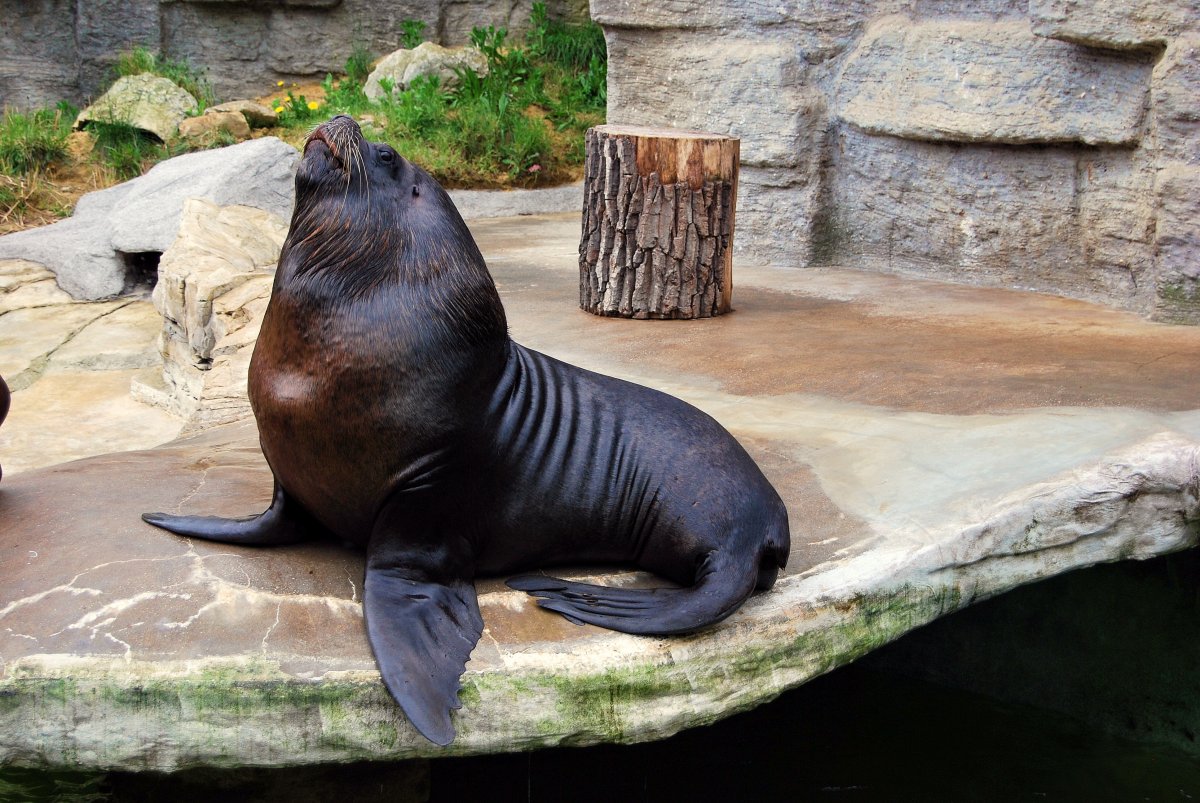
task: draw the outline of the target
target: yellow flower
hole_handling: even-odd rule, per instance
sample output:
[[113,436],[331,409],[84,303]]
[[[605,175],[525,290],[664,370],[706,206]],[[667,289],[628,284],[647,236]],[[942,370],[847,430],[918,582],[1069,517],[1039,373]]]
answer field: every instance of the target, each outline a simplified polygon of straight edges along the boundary
[[277,114],[281,113],[285,110],[283,106],[276,106],[274,110]]
[[283,80],[279,80],[276,85],[277,87],[281,87],[284,85],[284,81]]
[[310,110],[317,110],[320,104],[316,101],[309,101],[307,104],[307,108]]

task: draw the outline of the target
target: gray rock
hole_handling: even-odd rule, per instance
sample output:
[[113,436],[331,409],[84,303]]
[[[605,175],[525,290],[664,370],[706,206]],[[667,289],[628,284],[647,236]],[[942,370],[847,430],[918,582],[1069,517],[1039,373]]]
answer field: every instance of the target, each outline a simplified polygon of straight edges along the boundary
[[[622,29],[609,34],[609,123],[684,128],[740,137],[743,165],[796,166],[807,162],[813,134],[826,126],[824,95],[803,83],[804,65],[792,44],[731,36],[715,39],[706,33]],[[687,61],[668,57],[677,48],[690,53]]]
[[219,205],[244,205],[266,210],[285,219],[290,217],[293,195],[293,173],[300,153],[277,138],[265,137],[225,148],[191,153],[161,163],[139,178],[81,198],[73,217],[49,226],[0,237],[0,257],[29,259],[53,270],[60,286],[74,297],[84,299],[102,298],[120,293],[125,286],[127,267],[122,254],[164,251],[175,239],[184,202],[189,198],[205,198]]
[[60,99],[78,97],[78,68],[72,63],[64,64],[41,58],[12,54],[0,58],[0,96],[5,104],[18,109],[34,109],[52,105]]
[[[426,23],[425,36],[448,46],[468,43],[472,27],[493,25],[516,32],[528,26],[529,4],[500,0],[438,0],[432,3],[415,0],[347,0],[330,7],[299,7],[286,4],[216,3],[171,3],[161,6],[163,48],[173,55],[184,56],[208,69],[209,78],[219,96],[258,96],[276,81],[320,80],[326,73],[339,74],[357,44],[375,54],[390,53],[400,45],[404,20],[419,20]],[[563,12],[578,14],[587,8],[574,0],[549,2],[551,15]]]
[[1195,109],[1195,88],[1200,82],[1200,9],[1195,0],[1168,0],[1164,3],[1067,0],[880,0],[802,0],[798,3],[593,0],[592,13],[605,29],[609,53],[609,122],[696,128],[739,136],[743,150],[734,251],[739,260],[798,267],[830,264],[922,274],[966,282],[1036,287],[1166,318],[1200,323],[1187,266],[1197,261],[1185,243],[1186,216],[1164,219],[1200,189],[1179,166],[1200,164],[1200,114]]
[[918,22],[899,16],[875,21],[845,64],[839,88],[841,118],[870,132],[913,139],[954,142],[1132,144],[1140,139],[1151,70],[1150,61],[1119,57],[1033,36],[1026,23]]
[[[212,0],[174,2],[155,0],[2,0],[0,9],[11,9],[0,32],[0,97],[6,105],[28,108],[49,105],[66,98],[78,106],[109,82],[116,55],[136,44],[203,68],[218,97],[257,97],[277,81],[320,80],[327,73],[339,73],[355,46],[365,46],[371,53],[389,53],[399,45],[405,20],[423,20],[428,38],[447,45],[468,43],[473,27],[490,25],[516,33],[529,27],[530,3],[505,0],[280,0],[259,3]],[[587,0],[548,0],[550,16],[582,21],[587,15]]]
[[225,148],[186,154],[163,162],[135,181],[134,185],[115,211],[111,242],[115,249],[123,252],[164,251],[175,239],[184,201],[189,198],[203,198],[220,205],[244,205],[266,210],[286,219],[290,217],[294,190],[294,170],[300,154],[293,147],[274,137],[265,137]]
[[1032,30],[1035,34],[1098,48],[1137,49],[1164,44],[1173,36],[1195,28],[1200,7],[1192,0],[1042,0],[1030,0],[1029,13]]
[[25,109],[51,105],[64,98],[80,101],[79,84],[80,65],[76,50],[75,30],[68,21],[73,21],[76,3],[72,0],[31,0],[24,2],[6,0],[0,5],[6,21],[0,27],[0,105]]
[[[111,80],[113,68],[120,53],[130,50],[135,46],[144,46],[153,52],[157,52],[160,33],[159,0],[88,0],[75,3],[75,37],[79,66],[79,91],[84,98],[97,96]],[[55,99],[75,99],[75,92]]]
[[1155,67],[1151,103],[1154,124],[1154,137],[1159,149],[1154,191],[1156,217],[1157,273],[1154,318],[1171,322],[1200,322],[1200,200],[1200,112],[1196,104],[1196,89],[1200,82],[1200,36],[1193,34],[1173,40]]
[[114,251],[110,242],[111,228],[110,218],[117,204],[131,191],[133,182],[127,182],[107,189],[87,194],[79,199],[73,217],[46,226],[0,236],[0,258],[22,258],[42,265],[54,272],[59,286],[73,297],[79,299],[101,299],[119,294],[124,289],[126,269],[123,261]]
[[1200,33],[1176,39],[1154,67],[1151,100],[1155,138],[1162,160],[1200,165],[1200,109],[1197,105],[1197,89],[1200,85]]
[[460,213],[466,220],[578,211],[582,208],[583,194],[582,182],[553,188],[529,190],[522,189],[502,190],[450,190],[449,195]]
[[655,3],[631,3],[626,0],[591,0],[591,17],[598,23],[608,28],[694,29],[703,28],[736,28],[746,24],[761,25],[773,25],[788,21],[792,9],[784,4],[767,0],[718,0],[714,3],[703,0],[665,0]]
[[123,123],[147,132],[164,142],[176,135],[179,125],[198,105],[193,96],[168,79],[147,73],[119,78],[106,93],[79,114],[74,127],[78,129],[90,123]]
[[249,361],[271,289],[273,271],[288,227],[281,217],[259,209],[242,206],[219,206],[206,200],[190,199],[185,203],[177,238],[162,256],[152,301],[163,319],[159,347],[162,358],[162,385],[166,392],[158,396],[143,389],[138,395],[186,419],[185,430],[202,428],[251,416],[246,386]]
[[814,174],[807,171],[779,168],[743,166],[739,174],[734,241],[735,268],[734,273],[735,288],[737,281],[737,264],[743,260],[762,265],[807,265],[819,260],[820,242],[815,238],[819,232],[813,223],[819,213],[820,185]]
[[245,116],[241,113],[236,111],[217,111],[207,110],[205,114],[195,117],[188,118],[181,122],[179,128],[179,135],[190,140],[203,140],[207,138],[214,138],[221,133],[225,133],[240,141],[250,137],[250,127]]
[[1200,219],[1200,166],[1177,163],[1159,168],[1156,177],[1155,192],[1158,208],[1156,236],[1159,259],[1154,318],[1168,322],[1200,323],[1200,228],[1197,223]]
[[[1032,151],[995,146],[964,149],[959,146],[876,137],[849,128],[839,135],[826,210],[825,256],[840,264],[885,271],[898,271],[983,284],[1035,289],[1114,303],[1127,308],[1148,311],[1150,287],[1137,279],[1152,270],[1153,252],[1149,232],[1150,214],[1146,208],[1150,175],[1121,152],[1079,155],[1067,148],[1048,148]],[[1088,252],[1098,243],[1107,243],[1114,251],[1107,256]],[[1062,214],[1080,208],[1082,214]]]
[[241,114],[251,128],[262,127],[271,127],[278,124],[278,115],[273,109],[256,102],[248,100],[234,100],[228,102],[215,105],[206,109],[206,114],[222,112],[236,112]]
[[456,69],[470,69],[480,75],[486,75],[488,70],[487,60],[479,50],[473,47],[448,48],[426,41],[412,49],[400,49],[384,57],[371,72],[364,86],[364,91],[368,98],[377,101],[385,95],[380,81],[386,80],[391,82],[394,89],[400,90],[407,89],[414,79],[424,76],[437,76],[441,87],[445,88],[457,84]]

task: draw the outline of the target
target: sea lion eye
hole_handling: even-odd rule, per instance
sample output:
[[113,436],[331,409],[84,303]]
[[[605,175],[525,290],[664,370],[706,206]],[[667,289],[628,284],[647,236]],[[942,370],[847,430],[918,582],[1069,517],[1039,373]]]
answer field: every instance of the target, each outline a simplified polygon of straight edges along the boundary
[[412,196],[416,197],[420,195],[420,185],[413,185],[412,192]]
[[379,158],[383,163],[388,164],[392,163],[396,156],[395,152],[387,148],[379,150]]

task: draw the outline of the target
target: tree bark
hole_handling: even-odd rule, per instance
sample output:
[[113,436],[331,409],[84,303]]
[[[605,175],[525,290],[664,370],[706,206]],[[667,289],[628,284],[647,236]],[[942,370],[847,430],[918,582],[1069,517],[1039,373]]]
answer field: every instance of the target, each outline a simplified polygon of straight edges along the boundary
[[734,137],[682,130],[606,125],[592,128],[586,134],[585,190],[580,256],[580,304],[583,309],[598,315],[638,318],[695,318],[712,316],[731,311],[733,237],[740,141]]

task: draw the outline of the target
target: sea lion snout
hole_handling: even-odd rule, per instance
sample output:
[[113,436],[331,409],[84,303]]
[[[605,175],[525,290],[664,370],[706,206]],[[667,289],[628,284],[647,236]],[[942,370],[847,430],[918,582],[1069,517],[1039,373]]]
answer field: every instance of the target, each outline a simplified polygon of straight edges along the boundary
[[303,151],[305,158],[309,157],[310,152],[322,153],[327,150],[328,156],[338,169],[344,172],[349,169],[354,161],[352,149],[358,150],[362,148],[363,138],[361,129],[355,120],[348,115],[340,114],[313,129],[307,138]]

